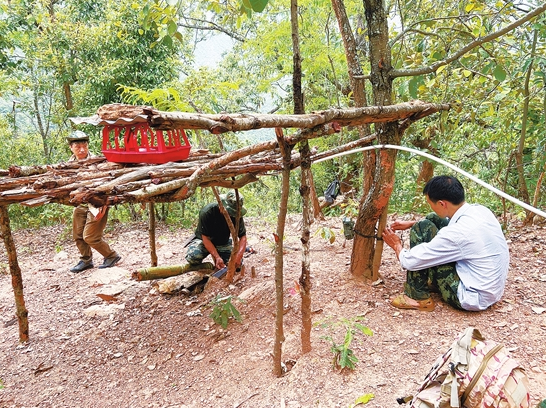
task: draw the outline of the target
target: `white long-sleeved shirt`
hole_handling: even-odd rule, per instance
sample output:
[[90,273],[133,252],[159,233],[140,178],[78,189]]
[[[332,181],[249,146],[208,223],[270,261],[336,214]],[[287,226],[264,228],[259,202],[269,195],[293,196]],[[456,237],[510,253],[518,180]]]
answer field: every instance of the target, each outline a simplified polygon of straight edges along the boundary
[[424,243],[417,245],[410,250],[404,249],[400,252],[399,257],[402,267],[411,271],[419,270],[452,262],[456,262],[456,269],[460,279],[457,295],[462,307],[466,310],[483,310],[499,300],[503,294],[509,266],[509,253],[507,244],[499,223],[491,211],[485,207],[477,204],[472,205],[465,203],[454,215],[447,226],[439,230],[438,234],[428,243]]

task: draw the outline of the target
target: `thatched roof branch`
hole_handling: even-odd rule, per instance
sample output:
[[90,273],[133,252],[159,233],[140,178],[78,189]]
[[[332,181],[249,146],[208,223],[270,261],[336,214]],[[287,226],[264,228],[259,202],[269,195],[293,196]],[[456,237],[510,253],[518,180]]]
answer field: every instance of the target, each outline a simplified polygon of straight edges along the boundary
[[367,124],[400,121],[427,110],[431,113],[450,109],[448,104],[431,104],[420,101],[413,101],[395,105],[342,109],[334,108],[322,111],[299,115],[255,114],[208,114],[173,112],[162,112],[152,109],[144,109],[143,114],[148,117],[150,126],[163,130],[176,128],[193,129],[205,129],[214,134],[223,133],[230,131],[243,131],[264,128],[288,128],[309,129],[336,121],[341,126],[355,126]]

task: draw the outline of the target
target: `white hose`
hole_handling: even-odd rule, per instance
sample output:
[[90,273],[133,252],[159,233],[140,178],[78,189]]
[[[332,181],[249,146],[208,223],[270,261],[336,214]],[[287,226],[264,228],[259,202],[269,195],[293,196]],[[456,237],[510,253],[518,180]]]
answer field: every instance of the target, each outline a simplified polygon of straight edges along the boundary
[[443,160],[424,152],[414,149],[402,146],[394,145],[384,144],[382,145],[375,145],[354,149],[349,151],[343,152],[327,157],[314,161],[313,164],[332,159],[338,157],[358,152],[376,149],[393,149],[411,152],[442,164],[465,176],[498,195],[542,217],[546,218],[546,212],[540,210],[505,193],[490,185],[461,169]]

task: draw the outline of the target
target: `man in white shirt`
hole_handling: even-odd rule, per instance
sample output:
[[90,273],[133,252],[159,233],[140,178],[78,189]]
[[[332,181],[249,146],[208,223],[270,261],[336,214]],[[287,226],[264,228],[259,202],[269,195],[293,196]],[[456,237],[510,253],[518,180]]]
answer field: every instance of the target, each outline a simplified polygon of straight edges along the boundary
[[[391,304],[396,308],[430,311],[434,310],[435,305],[430,296],[431,287],[438,290],[443,300],[455,308],[473,311],[484,310],[499,300],[503,294],[509,265],[509,253],[507,244],[498,220],[490,210],[483,206],[476,204],[472,205],[465,202],[464,188],[454,176],[435,176],[424,186],[423,193],[435,214],[430,214],[423,220],[417,222],[411,221],[396,221],[384,230],[382,237],[385,243],[394,250],[403,268],[407,270],[407,276],[404,288],[404,293],[391,300]],[[404,249],[401,240],[395,231],[410,228],[410,249]]]

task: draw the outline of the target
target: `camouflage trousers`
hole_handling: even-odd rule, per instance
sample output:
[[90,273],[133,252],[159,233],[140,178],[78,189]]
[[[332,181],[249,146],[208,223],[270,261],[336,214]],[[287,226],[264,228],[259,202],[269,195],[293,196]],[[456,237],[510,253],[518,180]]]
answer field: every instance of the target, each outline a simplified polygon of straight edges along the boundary
[[[186,260],[190,265],[194,265],[202,263],[203,259],[207,257],[210,253],[209,252],[204,245],[202,239],[194,238],[188,246],[186,256]],[[218,253],[223,260],[226,266],[230,258],[233,247],[232,239],[230,238],[227,244],[225,245],[216,246]]]
[[[445,302],[458,309],[462,309],[457,295],[457,291],[460,280],[455,267],[455,262],[453,262],[415,271],[407,271],[407,276],[404,288],[405,294],[411,298],[417,300],[429,299],[431,291],[437,291]],[[448,220],[440,217],[433,212],[424,219],[414,224],[410,231],[410,246],[411,248],[422,243],[429,242],[435,237],[439,230],[448,224]]]

